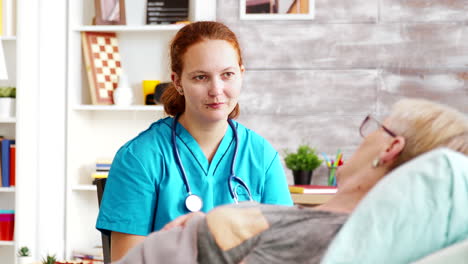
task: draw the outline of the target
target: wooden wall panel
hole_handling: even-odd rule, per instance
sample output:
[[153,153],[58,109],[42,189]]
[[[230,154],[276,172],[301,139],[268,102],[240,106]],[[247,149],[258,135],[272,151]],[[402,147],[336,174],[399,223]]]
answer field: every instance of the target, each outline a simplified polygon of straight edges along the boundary
[[310,25],[292,24],[287,26],[287,30],[276,25],[257,24],[235,26],[236,30],[243,49],[245,64],[248,69],[327,69],[394,68],[411,68],[428,69],[444,67],[450,68],[465,67],[468,59],[468,27],[453,23],[433,24],[393,24],[320,24]]
[[381,0],[381,5],[380,9],[381,11],[380,20],[386,22],[394,22],[398,23],[405,22],[430,22],[453,21],[461,21],[466,22],[468,19],[468,3],[464,0],[389,0]]
[[381,84],[378,97],[377,106],[377,113],[381,115],[385,115],[389,113],[392,104],[398,100],[405,97],[418,98],[424,98],[451,106],[467,114],[468,116],[468,69],[463,71],[451,70],[434,70],[430,71],[426,70],[410,69],[398,69],[396,70],[386,70],[381,73]]
[[243,89],[240,99],[242,113],[251,114],[272,114],[292,116],[323,115],[336,115],[351,114],[361,116],[374,111],[374,103],[377,99],[377,72],[372,70],[346,70],[328,71],[306,70],[280,70],[264,71],[248,70],[245,75]]

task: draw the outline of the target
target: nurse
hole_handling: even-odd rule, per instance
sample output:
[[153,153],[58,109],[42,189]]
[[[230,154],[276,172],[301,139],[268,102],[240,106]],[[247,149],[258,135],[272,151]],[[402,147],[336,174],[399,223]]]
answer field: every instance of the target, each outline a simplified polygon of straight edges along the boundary
[[166,89],[161,99],[164,105],[164,110],[169,116],[154,123],[147,129],[121,147],[114,158],[105,189],[96,226],[102,232],[111,232],[111,257],[113,261],[120,259],[129,249],[141,241],[150,233],[158,230],[179,216],[198,211],[207,212],[216,206],[250,200],[268,204],[292,205],[283,168],[277,151],[263,138],[234,120],[239,114],[240,110],[238,100],[240,94],[244,69],[239,44],[234,33],[223,24],[216,22],[196,22],[185,26],[176,34],[170,46],[172,86]]

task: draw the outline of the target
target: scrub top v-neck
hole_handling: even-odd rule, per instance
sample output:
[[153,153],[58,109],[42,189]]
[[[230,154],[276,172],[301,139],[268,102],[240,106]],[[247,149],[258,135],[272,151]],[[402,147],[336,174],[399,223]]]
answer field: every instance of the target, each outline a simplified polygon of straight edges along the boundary
[[[171,142],[171,129],[173,118],[169,117],[155,122],[147,129],[121,147],[115,156],[109,174],[101,204],[96,226],[101,231],[112,231],[140,235],[146,235],[151,232],[161,229],[164,225],[181,215],[188,213],[184,203],[187,193],[183,179],[174,157]],[[176,131],[176,140],[182,162],[193,194],[199,195],[203,201],[202,211],[207,212],[216,206],[233,202],[227,182],[230,172],[232,159],[236,143],[232,129],[228,128],[211,162],[208,161],[197,142],[182,125],[177,124]],[[257,134],[234,121],[238,135],[239,145],[235,171],[237,176],[241,178],[248,186],[255,201],[263,203],[286,205],[292,205],[283,168],[281,164],[279,155],[267,141]],[[239,187],[239,201],[248,200],[248,195]]]

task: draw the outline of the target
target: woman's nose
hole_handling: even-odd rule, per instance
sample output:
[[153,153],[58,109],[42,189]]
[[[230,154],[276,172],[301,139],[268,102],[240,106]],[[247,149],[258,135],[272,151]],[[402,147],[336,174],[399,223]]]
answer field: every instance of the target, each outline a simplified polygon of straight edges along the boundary
[[219,78],[213,78],[211,84],[210,83],[209,95],[212,96],[216,96],[222,94],[224,87],[224,81]]

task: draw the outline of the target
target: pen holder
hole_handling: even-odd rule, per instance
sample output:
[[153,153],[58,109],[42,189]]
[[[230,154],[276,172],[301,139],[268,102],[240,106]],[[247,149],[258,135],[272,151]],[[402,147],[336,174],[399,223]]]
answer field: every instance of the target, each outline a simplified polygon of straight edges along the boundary
[[329,166],[328,169],[328,185],[331,186],[336,186],[336,174],[337,168],[340,166]]

